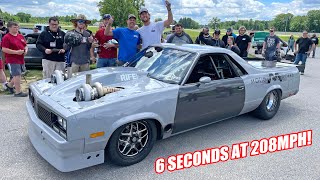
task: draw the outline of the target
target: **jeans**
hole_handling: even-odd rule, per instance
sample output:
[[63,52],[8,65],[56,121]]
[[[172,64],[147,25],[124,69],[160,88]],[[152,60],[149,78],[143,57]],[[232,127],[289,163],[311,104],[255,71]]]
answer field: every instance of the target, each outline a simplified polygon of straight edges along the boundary
[[275,51],[266,51],[265,54],[265,60],[270,61],[272,61],[277,60],[276,53]]
[[313,50],[312,55],[313,59],[315,56],[315,55],[317,44]]
[[116,66],[116,58],[99,58],[97,64],[97,68],[108,67]]
[[302,68],[301,72],[304,72],[305,68],[305,66],[307,58],[307,54],[305,53],[298,53],[296,56],[296,60],[295,58],[294,64],[298,65],[301,60],[302,62]]

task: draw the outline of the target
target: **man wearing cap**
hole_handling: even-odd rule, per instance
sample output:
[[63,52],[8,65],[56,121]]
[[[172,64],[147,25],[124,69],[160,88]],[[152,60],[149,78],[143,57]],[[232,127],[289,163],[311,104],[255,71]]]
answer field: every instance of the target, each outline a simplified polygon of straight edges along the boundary
[[[98,42],[99,46],[99,58],[97,64],[97,68],[105,67],[116,66],[117,50],[117,45],[115,44],[108,43],[108,41],[113,39],[113,36],[109,36],[104,34],[105,32],[105,28],[100,28],[96,33],[95,38]],[[109,14],[105,14],[103,17],[103,21],[104,25],[108,24],[111,17],[111,15]]]
[[88,20],[87,20],[85,16],[81,14],[75,19],[72,19],[71,21],[76,29],[72,30],[73,32],[78,33],[82,36],[82,40],[80,45],[78,46],[72,47],[68,47],[68,50],[71,50],[70,60],[72,64],[71,65],[72,73],[75,73],[89,70],[90,53],[90,49],[93,41],[93,38],[88,31],[85,30],[86,24],[90,24],[92,22]]
[[221,33],[219,29],[216,29],[213,34],[213,38],[211,39],[205,39],[203,35],[203,32],[200,33],[199,38],[201,42],[205,42],[203,43],[205,44],[218,47],[225,48],[225,44],[220,38],[220,33]]
[[228,44],[227,40],[228,42],[228,37],[231,36],[233,36],[234,39],[236,39],[237,35],[234,34],[232,28],[228,28],[226,33],[227,34],[223,36],[222,39],[226,45],[227,44]]
[[182,24],[176,24],[175,27],[175,34],[171,36],[170,37],[167,42],[167,43],[184,44],[193,44],[193,42],[190,36],[183,31],[183,27]]
[[195,43],[198,44],[202,44],[207,45],[209,44],[206,44],[202,41],[200,41],[200,37],[201,39],[200,35],[201,34],[202,37],[203,35],[203,38],[207,40],[211,40],[212,39],[212,35],[211,37],[209,33],[209,28],[208,27],[204,27],[202,31],[203,32],[199,34],[199,35],[196,39]]
[[136,16],[132,14],[128,15],[127,26],[126,28],[118,28],[111,31],[111,27],[114,21],[112,17],[109,20],[106,24],[106,27],[104,33],[107,36],[112,36],[116,39],[118,40],[119,46],[119,53],[117,63],[120,66],[128,62],[131,62],[131,59],[137,52],[138,47],[140,43],[140,34],[135,30],[136,20]]
[[46,29],[42,32],[41,32],[36,43],[36,45],[37,49],[43,53],[42,65],[43,69],[43,78],[50,78],[53,73],[55,70],[59,70],[64,71],[65,69],[65,60],[64,58],[65,50],[63,46],[65,33],[61,30],[59,28],[59,21],[57,17],[51,17],[48,22],[49,26],[45,28]]
[[170,25],[173,21],[173,17],[171,9],[171,5],[169,1],[166,0],[165,2],[168,13],[168,19],[164,21],[152,22],[150,20],[150,16],[149,11],[145,8],[141,8],[139,12],[140,18],[142,21],[144,25],[140,28],[137,30],[141,36],[142,42],[142,48],[145,48],[153,44],[157,44],[161,43],[161,36],[165,28],[166,27],[170,26]]

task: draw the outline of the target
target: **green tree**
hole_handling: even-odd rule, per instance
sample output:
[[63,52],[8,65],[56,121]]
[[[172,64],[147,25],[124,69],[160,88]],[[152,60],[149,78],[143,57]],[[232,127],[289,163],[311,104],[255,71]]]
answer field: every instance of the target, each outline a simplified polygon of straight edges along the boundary
[[219,25],[221,21],[218,17],[214,17],[210,20],[209,25],[210,27],[216,29],[218,28],[216,27],[220,27],[217,25]]
[[20,22],[26,23],[30,22],[31,15],[26,13],[20,12],[16,14],[17,18],[18,16],[20,20]]
[[198,29],[200,27],[199,23],[190,18],[184,17],[185,18],[180,18],[179,22],[178,23],[183,25],[184,28],[193,29]]
[[290,26],[290,30],[296,32],[300,32],[304,30],[307,30],[308,27],[307,24],[308,19],[307,16],[296,16],[292,18],[291,21]]
[[289,29],[291,20],[294,16],[293,14],[289,13],[285,14],[280,14],[276,16],[273,20],[272,26],[273,25],[276,29],[278,31],[288,31]]
[[120,1],[116,0],[101,0],[98,4],[99,11],[102,17],[103,14],[112,14],[110,15],[114,16],[114,25],[117,26],[123,26],[123,27],[127,26],[126,21],[129,14],[133,14],[137,16],[138,18],[138,12],[141,6],[144,6],[144,0],[124,0]]
[[320,32],[320,10],[310,10],[307,14],[307,19],[308,29],[309,31]]

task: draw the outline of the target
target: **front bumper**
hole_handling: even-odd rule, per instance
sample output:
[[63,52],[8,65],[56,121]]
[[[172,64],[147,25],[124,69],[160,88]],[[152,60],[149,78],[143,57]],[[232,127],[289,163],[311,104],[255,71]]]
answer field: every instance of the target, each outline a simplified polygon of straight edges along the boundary
[[83,153],[85,144],[84,139],[71,141],[67,141],[57,134],[54,130],[49,127],[38,118],[34,109],[30,101],[27,101],[26,105],[30,120],[29,121],[29,125],[28,132],[29,138],[34,147],[41,156],[53,166],[60,171],[64,172],[68,172],[88,167],[99,164],[104,163],[104,150],[99,151],[95,152]]

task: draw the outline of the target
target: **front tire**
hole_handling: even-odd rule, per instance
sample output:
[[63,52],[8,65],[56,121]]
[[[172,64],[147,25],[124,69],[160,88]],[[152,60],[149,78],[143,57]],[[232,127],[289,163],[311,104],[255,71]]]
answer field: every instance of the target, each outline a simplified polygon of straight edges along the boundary
[[112,135],[108,143],[106,150],[106,157],[110,158],[110,161],[114,164],[121,166],[128,166],[139,162],[143,160],[150,152],[156,140],[157,136],[157,130],[156,126],[154,122],[150,120],[140,120],[142,121],[137,121],[125,124],[118,128]]
[[272,90],[267,94],[261,103],[258,108],[253,111],[252,114],[256,117],[263,120],[268,120],[273,118],[276,114],[280,106],[281,98],[281,92],[277,90]]

